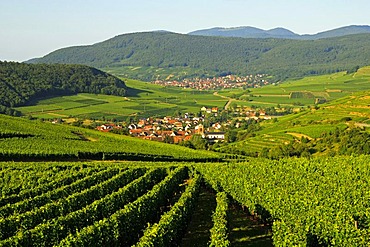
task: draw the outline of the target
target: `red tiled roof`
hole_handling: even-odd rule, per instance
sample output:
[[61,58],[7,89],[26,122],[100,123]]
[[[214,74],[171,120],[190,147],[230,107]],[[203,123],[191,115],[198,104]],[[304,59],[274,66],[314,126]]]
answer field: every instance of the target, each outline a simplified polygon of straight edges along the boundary
[[128,132],[132,133],[140,133],[144,130],[142,129],[133,129]]

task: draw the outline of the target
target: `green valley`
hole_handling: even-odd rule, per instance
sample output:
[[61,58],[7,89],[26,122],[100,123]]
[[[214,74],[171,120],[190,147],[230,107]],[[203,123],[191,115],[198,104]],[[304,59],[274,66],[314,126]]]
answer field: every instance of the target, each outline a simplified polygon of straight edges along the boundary
[[[315,40],[251,39],[190,36],[164,32],[125,34],[91,46],[65,48],[30,62],[39,64],[0,62],[0,113],[0,132],[0,247],[27,246],[154,246],[158,247],[177,246],[223,247],[236,246],[327,246],[360,247],[370,245],[370,231],[368,182],[370,178],[370,99],[369,34]],[[98,67],[102,70],[84,65],[48,64],[43,63],[79,63]]]
[[[328,75],[308,77],[298,80],[289,80],[285,82],[259,88],[210,91],[200,91],[167,86],[160,86],[135,80],[125,79],[128,93],[125,97],[84,93],[41,100],[32,106],[18,107],[14,109],[25,115],[45,119],[64,119],[70,121],[89,119],[98,120],[102,122],[112,120],[125,122],[128,118],[137,119],[151,117],[172,116],[186,112],[200,114],[201,107],[217,107],[222,110],[226,107],[225,114],[236,122],[245,121],[241,109],[246,107],[250,109],[274,109],[275,114],[279,115],[279,111],[290,108],[294,114],[274,117],[259,124],[259,129],[254,130],[252,135],[246,130],[229,127],[225,127],[227,141],[216,145],[214,150],[220,152],[258,156],[270,156],[273,151],[290,144],[298,142],[303,138],[310,140],[319,140],[323,134],[352,127],[368,127],[370,117],[368,112],[370,83],[369,85],[370,73],[369,67],[363,67],[352,73],[342,72]],[[236,140],[231,140],[229,136],[238,133]]]

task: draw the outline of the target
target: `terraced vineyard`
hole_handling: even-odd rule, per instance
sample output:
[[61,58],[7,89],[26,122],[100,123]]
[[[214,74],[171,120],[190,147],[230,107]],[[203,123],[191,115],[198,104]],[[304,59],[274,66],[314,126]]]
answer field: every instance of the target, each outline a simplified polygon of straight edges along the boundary
[[294,139],[299,141],[302,137],[319,140],[323,134],[333,132],[337,129],[342,131],[349,127],[369,127],[370,91],[355,93],[349,96],[335,100],[329,103],[323,104],[316,108],[302,109],[299,113],[291,114],[271,120],[265,121],[260,124],[262,130],[254,131],[255,136],[235,143],[231,143],[220,148],[220,152],[255,154],[260,154],[265,149],[270,149],[290,142]]
[[[102,134],[96,131],[0,115],[0,161],[0,207],[0,246],[214,246],[308,246],[367,246],[370,241],[370,215],[369,171],[370,156],[342,156],[327,158],[286,158],[279,160],[256,159],[235,155],[225,155],[208,151],[199,151],[179,146],[145,141],[109,133]],[[262,128],[250,139],[222,147],[254,153],[274,148],[278,145],[300,137],[319,138],[322,132],[327,132],[336,128],[340,131],[350,125],[363,127],[369,125],[369,92],[362,92],[322,105],[317,109],[311,108],[296,114],[261,123]]]
[[220,149],[223,152],[228,152],[232,153],[234,149],[235,150],[239,150],[247,154],[252,156],[256,156],[265,149],[269,149],[277,147],[283,144],[288,143],[293,140],[293,136],[288,135],[283,132],[276,132],[274,133],[264,134],[259,136],[248,138],[247,140],[234,143],[225,146]]

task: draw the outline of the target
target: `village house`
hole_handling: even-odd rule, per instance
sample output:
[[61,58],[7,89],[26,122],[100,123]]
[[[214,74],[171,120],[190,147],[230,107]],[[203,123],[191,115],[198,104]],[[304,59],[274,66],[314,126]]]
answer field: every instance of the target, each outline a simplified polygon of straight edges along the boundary
[[183,128],[183,124],[180,122],[175,122],[173,125],[174,127],[178,129],[182,129]]
[[133,130],[131,129],[136,129],[139,127],[135,124],[130,124],[128,127],[128,129]]
[[139,128],[141,129],[131,129],[129,130],[129,134],[136,137],[144,135],[141,133],[143,133],[143,129]]
[[212,128],[218,130],[222,128],[222,125],[220,123],[216,123],[212,125]]
[[224,141],[225,137],[225,132],[209,132],[205,134],[205,138],[210,142],[220,142]]
[[146,131],[152,131],[153,130],[153,126],[151,125],[146,125],[142,128]]
[[102,132],[108,132],[114,129],[122,129],[122,126],[114,124],[104,124],[102,125],[97,127],[96,129]]
[[146,120],[142,119],[137,123],[138,128],[139,127],[140,128],[146,125],[147,124]]

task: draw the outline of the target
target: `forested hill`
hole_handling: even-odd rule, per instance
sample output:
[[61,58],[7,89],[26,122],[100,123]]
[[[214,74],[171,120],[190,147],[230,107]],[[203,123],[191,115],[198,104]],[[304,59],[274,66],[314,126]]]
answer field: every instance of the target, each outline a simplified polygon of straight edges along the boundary
[[97,69],[82,65],[68,65],[56,64],[52,65],[42,64],[37,65],[11,62],[0,62],[0,113],[14,114],[10,107],[23,105],[35,98],[41,97],[72,94],[81,92],[94,93],[110,94],[122,96],[126,94],[126,87],[125,83],[117,78]]
[[[329,73],[341,70],[352,70],[357,66],[370,65],[370,34],[363,34],[316,40],[256,39],[196,36],[162,32],[146,32],[120,35],[106,41],[92,45],[66,48],[55,51],[42,58],[30,60],[31,63],[62,63],[85,64],[103,69],[108,67],[123,68],[128,66],[149,67],[169,69],[174,68],[187,69],[189,77],[197,74],[191,74],[192,70],[216,75],[227,73],[243,74],[256,73],[266,73],[274,75],[276,79],[283,79],[287,77],[299,77],[307,75]],[[144,75],[134,71],[134,77],[149,80],[155,78],[155,74]]]

